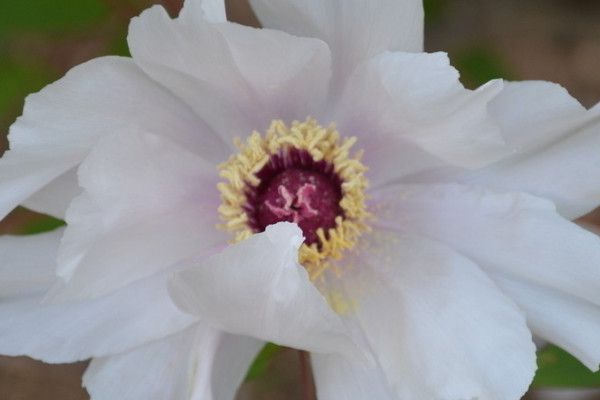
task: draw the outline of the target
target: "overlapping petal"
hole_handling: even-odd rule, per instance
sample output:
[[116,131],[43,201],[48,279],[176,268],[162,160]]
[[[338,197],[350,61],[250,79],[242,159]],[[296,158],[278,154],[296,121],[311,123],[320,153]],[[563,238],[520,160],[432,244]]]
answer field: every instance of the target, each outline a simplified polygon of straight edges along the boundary
[[597,156],[597,150],[600,146],[600,104],[587,111],[560,86],[546,82],[516,82],[510,84],[490,105],[490,111],[502,126],[504,135],[511,145],[516,147],[516,155],[488,168],[470,174],[463,178],[465,182],[499,189],[524,191],[553,200],[557,205],[559,212],[567,218],[575,219],[584,215],[596,208],[600,202],[600,162]]
[[[370,370],[364,366],[330,362],[329,368],[340,367],[334,372],[330,371],[323,377],[317,379],[324,397],[333,399],[337,390],[344,399],[361,399],[360,392],[373,388],[387,399],[519,399],[527,389],[535,370],[535,349],[523,315],[511,300],[503,294],[477,265],[445,245],[419,236],[376,232],[364,244],[364,251],[344,265],[340,277],[332,274],[327,281],[329,292],[345,302],[343,315],[363,334],[376,359],[379,370]],[[361,368],[367,371],[361,381]],[[488,367],[493,359],[493,368]]]
[[48,233],[30,236],[0,236],[0,304],[4,298],[22,296],[44,292],[55,280],[55,262],[59,240],[65,230],[61,228]]
[[523,281],[497,274],[492,274],[493,278],[503,291],[509,295],[526,314],[528,325],[536,336],[559,346],[578,358],[591,370],[598,371],[600,362],[600,349],[598,345],[600,338],[600,306],[577,297],[576,295]]
[[[502,88],[501,81],[494,81],[474,91],[466,90],[459,81],[458,72],[450,66],[447,55],[443,53],[426,54],[394,53],[387,52],[371,59],[359,66],[352,76],[333,116],[342,133],[359,137],[361,146],[365,147],[365,162],[369,165],[373,164],[373,174],[391,174],[390,169],[380,165],[376,146],[403,141],[409,144],[408,149],[396,157],[396,178],[419,172],[426,168],[442,167],[444,163],[460,167],[474,168],[491,163],[506,155],[508,151],[499,129],[487,112],[488,103]],[[412,156],[401,157],[412,150]],[[376,185],[385,184],[385,179],[379,181]]]
[[401,232],[415,232],[446,243],[478,263],[482,268],[569,293],[600,306],[600,293],[597,289],[600,284],[600,238],[560,216],[551,202],[527,194],[515,192],[497,192],[480,188],[457,185],[397,185],[374,193],[380,204],[379,219],[375,224]]
[[356,357],[360,356],[339,318],[329,306],[324,298],[312,284],[305,269],[298,264],[298,249],[302,241],[302,233],[296,225],[288,223],[279,223],[268,227],[266,231],[230,247],[222,253],[207,260],[199,260],[196,265],[177,273],[170,285],[171,295],[178,306],[229,332],[251,336],[284,345],[319,352],[337,352]]
[[311,361],[318,398],[322,400],[361,400],[366,399],[391,400],[399,399],[390,388],[384,372],[377,366],[354,362],[336,354],[320,354],[312,353]]
[[419,52],[423,50],[424,19],[422,0],[383,0],[373,1],[351,0],[334,0],[330,1],[314,0],[251,0],[252,6],[263,26],[281,30],[295,35],[323,39],[332,50],[334,65],[334,93],[339,93],[345,80],[359,63],[384,51],[398,51]]
[[84,376],[83,383],[94,400],[165,400],[233,400],[235,393],[247,370],[262,344],[254,339],[226,334],[202,325],[195,325],[182,332],[119,355],[93,359]]
[[[0,160],[0,190],[3,194],[0,204],[0,217],[5,216],[10,210],[53,182],[57,177],[61,179],[81,161],[100,136],[140,129],[171,137],[184,145],[200,151],[204,148],[207,157],[214,157],[218,160],[227,156],[223,142],[209,132],[204,135],[197,135],[198,130],[203,128],[202,122],[180,101],[149,79],[130,59],[117,57],[105,57],[93,60],[74,68],[63,78],[27,98],[23,115],[11,126],[9,138],[11,148]],[[70,201],[71,191],[64,193],[57,188],[45,188],[48,204],[39,201],[30,203],[38,210],[63,218],[66,204]],[[74,182],[68,182],[69,188],[74,186]],[[64,187],[64,182],[58,182],[59,187]]]
[[54,281],[50,275],[55,269],[55,258],[62,229],[48,234],[18,237],[2,237],[0,241],[2,264],[0,280],[0,353],[7,355],[27,355],[49,362],[69,362],[121,352],[144,343],[164,337],[185,328],[195,322],[195,318],[178,310],[172,302],[167,291],[168,272],[148,278],[126,287],[107,296],[90,301],[50,304],[43,302],[44,293]]
[[215,23],[226,22],[226,17],[225,0],[186,0],[183,5],[179,18],[191,24],[201,24],[205,22],[210,22]]
[[72,200],[81,194],[81,189],[78,184],[77,174],[76,168],[74,167],[68,170],[57,177],[49,184],[43,187],[21,203],[23,207],[60,218],[64,218],[66,211]]
[[188,257],[213,253],[227,242],[229,236],[215,228],[219,221],[216,211],[220,201],[216,185],[218,179],[215,166],[166,138],[154,135],[130,132],[126,135],[114,135],[101,139],[79,170],[80,183],[86,192],[74,201],[67,214],[68,225],[59,254],[59,274],[66,282],[66,286],[54,294],[63,298],[88,298],[102,295],[160,271]]
[[328,88],[330,73],[330,55],[327,46],[317,39],[299,38],[278,31],[260,30],[233,24],[192,23],[186,18],[172,20],[163,8],[156,6],[145,11],[131,22],[128,41],[135,62],[154,79],[167,87],[190,105],[198,115],[229,142],[235,137],[248,135],[254,130],[264,131],[273,119],[294,120],[303,120],[308,116],[316,116],[323,106]]

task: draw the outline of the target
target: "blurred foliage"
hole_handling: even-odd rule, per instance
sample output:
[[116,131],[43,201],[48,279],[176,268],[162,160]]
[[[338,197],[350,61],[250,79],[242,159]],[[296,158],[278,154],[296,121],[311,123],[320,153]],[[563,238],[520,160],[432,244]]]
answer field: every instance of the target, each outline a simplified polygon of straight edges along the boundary
[[425,15],[425,20],[426,24],[438,22],[437,21],[442,18],[446,10],[447,5],[449,0],[423,0],[424,9]]
[[453,65],[460,71],[462,82],[467,86],[472,88],[477,87],[493,79],[501,78],[511,80],[512,75],[499,55],[490,48],[482,45],[475,45],[452,54]]
[[594,387],[600,387],[600,372],[592,372],[575,358],[565,351],[555,346],[549,346],[538,352],[538,369],[532,387],[537,388],[554,387],[571,388]]
[[257,379],[264,375],[268,368],[269,364],[273,357],[283,350],[283,347],[277,345],[272,343],[267,343],[263,348],[256,357],[248,371],[245,380],[248,381],[252,380]]
[[0,34],[10,31],[41,31],[52,33],[83,29],[90,24],[98,21],[107,15],[108,10],[104,3],[98,0],[4,0],[1,5],[0,20]]
[[65,222],[59,219],[50,216],[44,215],[40,215],[39,217],[31,220],[24,223],[20,231],[21,234],[27,235],[41,233],[51,231],[67,224]]
[[29,93],[38,91],[50,80],[52,75],[42,66],[20,64],[11,60],[0,58],[0,95],[0,113],[6,110],[14,104],[17,99],[21,100]]

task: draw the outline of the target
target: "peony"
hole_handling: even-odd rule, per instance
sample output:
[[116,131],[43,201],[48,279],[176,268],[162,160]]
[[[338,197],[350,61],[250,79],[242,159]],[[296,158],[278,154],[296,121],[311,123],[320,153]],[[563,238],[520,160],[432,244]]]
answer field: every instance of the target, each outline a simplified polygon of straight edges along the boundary
[[76,67],[62,79],[27,99],[23,115],[10,129],[10,149],[0,161],[0,212],[5,214],[18,204],[65,219],[68,227],[39,236],[1,239],[0,353],[29,356],[53,363],[93,358],[83,380],[93,399],[231,399],[258,350],[268,341],[310,352],[319,399],[517,399],[526,391],[536,367],[532,333],[567,349],[594,370],[600,362],[597,334],[599,325],[600,240],[571,221],[598,206],[600,168],[594,150],[600,142],[600,107],[586,111],[560,87],[544,82],[490,83],[474,91],[464,89],[444,53],[422,54],[422,6],[415,1],[254,0],[253,6],[266,29],[258,30],[226,22],[222,1],[188,0],[178,18],[172,20],[160,6],[150,8],[132,21],[128,39],[133,59],[106,56]]

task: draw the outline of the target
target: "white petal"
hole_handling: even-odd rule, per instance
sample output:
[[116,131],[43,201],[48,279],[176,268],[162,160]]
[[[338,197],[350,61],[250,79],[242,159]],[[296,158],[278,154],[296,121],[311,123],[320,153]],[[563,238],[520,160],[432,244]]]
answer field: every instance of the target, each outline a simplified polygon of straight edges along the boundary
[[600,147],[600,105],[591,110],[587,111],[563,89],[559,86],[543,82],[521,82],[510,84],[497,99],[490,103],[490,110],[497,120],[503,127],[505,136],[511,145],[517,147],[517,155],[497,164],[467,176],[462,181],[479,184],[506,190],[520,190],[551,199],[556,203],[560,213],[570,219],[575,219],[588,213],[600,205],[600,163],[597,156],[597,151]]
[[510,279],[498,274],[492,274],[492,277],[504,292],[511,297],[526,314],[528,325],[535,335],[559,346],[578,358],[589,368],[596,371],[600,363],[600,314],[600,306],[587,302],[567,293],[514,279]]
[[[185,105],[152,81],[128,58],[105,57],[90,61],[74,68],[63,78],[27,98],[23,115],[11,127],[9,136],[11,149],[0,161],[0,191],[3,195],[0,204],[0,217],[6,215],[11,209],[79,163],[100,136],[121,131],[142,129],[171,137],[206,156],[221,160],[227,156],[226,146],[214,135],[199,135],[197,131],[202,130],[202,123]],[[45,212],[53,212],[51,204]],[[61,203],[67,203],[70,199],[63,199]]]
[[74,198],[81,194],[81,189],[78,184],[77,179],[76,169],[72,168],[52,181],[52,183],[43,187],[23,202],[22,205],[37,212],[52,215],[64,219],[68,207]]
[[228,235],[215,227],[219,221],[217,210],[220,201],[216,184],[218,179],[216,167],[166,139],[157,136],[131,133],[127,135],[115,135],[101,140],[80,168],[80,183],[86,192],[74,201],[67,215],[68,225],[59,254],[59,275],[67,282],[67,286],[54,294],[62,298],[87,298],[101,295],[162,270],[188,257],[213,253],[228,240]]
[[264,27],[279,29],[299,36],[314,37],[324,40],[332,50],[334,61],[334,76],[342,80],[362,61],[387,50],[418,52],[423,51],[423,6],[420,0],[391,0],[373,1],[351,0],[250,0],[253,8]]
[[600,293],[598,289],[600,281],[600,238],[563,218],[557,214],[554,206],[551,202],[522,193],[501,193],[460,185],[398,185],[375,193],[375,202],[379,203],[380,209],[376,211],[381,218],[375,223],[398,231],[415,232],[445,242],[473,260],[487,270],[500,272],[509,276],[566,292],[600,305]]
[[393,133],[385,134],[363,131],[365,133],[370,133],[370,135],[359,136],[359,140],[356,145],[357,148],[364,151],[362,161],[368,169],[366,174],[371,188],[378,188],[396,182],[429,182],[432,176],[436,181],[441,174],[442,178],[448,174],[452,176],[457,173],[464,173],[463,169],[449,164],[420,147],[409,138],[404,138]]
[[[487,105],[502,87],[501,81],[493,81],[475,91],[465,89],[459,81],[458,72],[450,66],[447,55],[443,53],[425,54],[397,53],[383,53],[361,65],[352,76],[334,115],[334,119],[344,135],[355,135],[367,143],[384,139],[386,134],[396,136],[421,148],[423,152],[456,166],[472,168],[491,163],[506,155],[507,149],[499,129],[488,114]],[[407,170],[403,162],[408,164],[412,159],[405,161],[399,156],[398,161],[401,170]]]
[[7,299],[0,302],[0,354],[16,356],[27,355],[48,362],[69,362],[118,353],[147,342],[161,338],[185,328],[193,323],[195,319],[181,312],[172,304],[166,289],[167,273],[142,280],[104,297],[88,301],[50,304],[42,303],[42,296],[35,296]]
[[248,135],[255,129],[263,131],[273,119],[294,120],[304,120],[308,116],[314,116],[321,110],[327,91],[330,72],[330,56],[326,45],[319,40],[294,37],[281,32],[256,29],[228,23],[216,24],[193,24],[185,19],[171,20],[163,8],[156,6],[145,11],[131,22],[128,40],[135,62],[151,76],[185,100],[207,123],[227,140]]
[[215,342],[216,346],[211,349],[206,346],[200,346],[197,363],[197,372],[195,378],[192,400],[204,400],[208,399],[221,400],[233,400],[238,387],[243,381],[252,363],[265,343],[250,337],[234,335],[222,332],[216,333],[212,329],[204,328],[207,333],[202,333],[204,341],[211,343]]
[[60,239],[65,229],[61,228],[48,233],[26,236],[0,236],[0,299],[8,297],[25,295],[46,290],[56,279],[55,273],[56,255]]
[[350,341],[340,319],[330,308],[325,299],[312,284],[305,269],[298,264],[298,249],[302,241],[302,233],[296,225],[288,223],[279,223],[268,227],[266,231],[230,247],[222,253],[204,261],[198,261],[197,265],[175,274],[170,286],[170,292],[175,302],[184,310],[199,316],[229,332],[251,336],[267,341],[317,352],[354,352],[354,346]]
[[489,111],[502,128],[502,133],[508,143],[516,147],[521,151],[545,145],[550,143],[566,133],[566,128],[573,122],[573,118],[580,118],[586,113],[586,109],[563,88],[557,84],[541,81],[525,81],[521,82],[505,82],[503,89],[489,104]]
[[179,18],[183,19],[192,24],[199,24],[203,22],[210,22],[217,23],[226,21],[225,3],[224,0],[186,0],[180,13]]
[[83,382],[94,400],[233,400],[237,388],[245,375],[247,369],[262,344],[256,340],[222,333],[210,328],[196,325],[183,332],[116,356],[94,359],[84,375]]
[[380,369],[371,367],[362,363],[351,362],[343,357],[335,354],[322,354],[312,353],[311,358],[318,399],[321,400],[362,400],[366,399],[389,400],[398,400],[399,398],[394,394],[390,388],[385,375]]
[[[0,194],[0,219],[4,218],[10,211],[23,202],[33,194],[42,189],[79,163],[84,156],[78,151],[72,149],[53,151],[52,146],[30,146],[30,148],[16,150],[12,149],[5,152],[0,161]],[[38,208],[47,213],[51,213],[51,207],[43,207]],[[68,194],[59,201],[66,202],[72,200],[67,198]],[[62,218],[64,216],[57,213],[56,217]]]
[[[340,277],[329,275],[330,290],[348,302],[347,319],[355,321],[371,348],[380,368],[386,375],[390,393],[395,394],[397,399],[495,399],[500,400],[521,398],[531,381],[535,370],[535,348],[521,312],[474,263],[442,244],[417,236],[387,234],[376,232],[366,244],[364,251],[352,262],[346,264]],[[368,373],[363,388],[372,385],[374,373]],[[348,375],[345,379],[361,379],[352,370],[346,369]]]

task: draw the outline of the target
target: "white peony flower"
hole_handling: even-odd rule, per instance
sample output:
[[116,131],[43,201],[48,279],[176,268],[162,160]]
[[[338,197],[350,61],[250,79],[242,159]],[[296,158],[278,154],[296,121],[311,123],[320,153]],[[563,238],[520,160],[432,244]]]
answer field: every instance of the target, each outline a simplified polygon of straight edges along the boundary
[[11,150],[0,160],[0,214],[19,204],[66,219],[66,229],[32,237],[0,238],[0,354],[32,356],[53,363],[93,358],[83,381],[93,399],[232,399],[251,361],[266,340],[311,352],[319,399],[517,399],[526,391],[535,370],[535,351],[530,332],[565,348],[595,370],[600,362],[599,238],[570,222],[600,204],[600,166],[596,155],[600,142],[600,105],[587,112],[560,87],[543,82],[503,83],[496,80],[473,92],[463,88],[444,54],[422,52],[422,5],[417,1],[254,0],[253,5],[266,30],[226,23],[222,0],[188,0],[179,18],[172,20],[161,7],[153,7],[132,21],[128,41],[134,59],[106,57],[76,67],[62,79],[27,100],[23,116],[10,129]]

